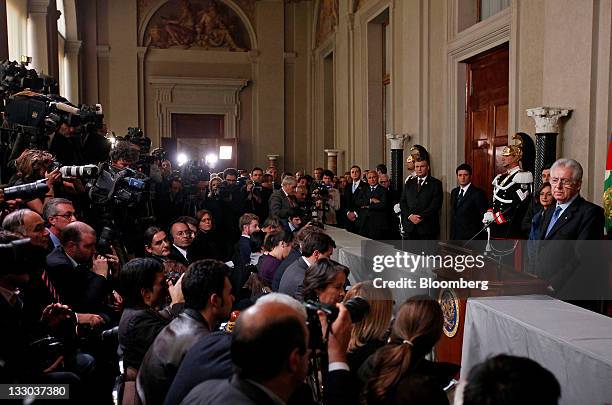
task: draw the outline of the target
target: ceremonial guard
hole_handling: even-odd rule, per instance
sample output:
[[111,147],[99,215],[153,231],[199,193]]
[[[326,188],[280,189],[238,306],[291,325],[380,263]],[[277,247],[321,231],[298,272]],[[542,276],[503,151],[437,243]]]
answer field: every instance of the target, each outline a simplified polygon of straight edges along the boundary
[[502,152],[501,159],[505,172],[497,175],[493,180],[493,198],[492,207],[484,214],[483,223],[487,224],[494,222],[491,226],[491,234],[493,238],[502,239],[524,239],[527,235],[521,230],[521,222],[527,210],[532,193],[533,181],[532,172],[521,169],[521,160],[524,168],[531,168],[535,153],[533,142],[527,134],[517,133],[513,138],[517,143],[505,147]]

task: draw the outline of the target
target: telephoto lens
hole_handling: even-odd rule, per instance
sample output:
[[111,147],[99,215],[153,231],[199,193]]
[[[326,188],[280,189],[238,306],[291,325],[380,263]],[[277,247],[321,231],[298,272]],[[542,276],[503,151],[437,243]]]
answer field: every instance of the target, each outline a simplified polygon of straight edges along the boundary
[[99,171],[97,165],[89,164],[91,165],[75,166],[64,166],[60,168],[60,173],[65,177],[93,177],[97,175]]
[[34,182],[16,186],[4,188],[3,190],[4,194],[4,199],[7,200],[21,199],[25,201],[29,201],[41,195],[43,195],[49,191],[49,187],[46,183],[46,179],[41,179]]

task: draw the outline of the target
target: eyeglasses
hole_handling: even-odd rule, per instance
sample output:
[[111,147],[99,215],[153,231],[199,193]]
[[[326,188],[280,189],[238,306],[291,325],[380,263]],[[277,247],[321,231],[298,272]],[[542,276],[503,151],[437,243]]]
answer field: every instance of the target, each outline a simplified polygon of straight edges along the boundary
[[202,217],[201,222],[212,222],[212,218],[203,218]]
[[177,232],[177,236],[191,236],[193,235],[193,231],[189,230],[185,231],[179,231]]
[[561,187],[565,187],[572,186],[574,183],[572,179],[566,179],[562,178],[562,179],[553,177],[553,178],[550,179],[550,182],[552,186],[555,186],[560,183]]
[[68,220],[69,219],[76,216],[74,212],[68,212],[70,213],[62,214],[57,214],[52,216],[55,217],[61,217]]

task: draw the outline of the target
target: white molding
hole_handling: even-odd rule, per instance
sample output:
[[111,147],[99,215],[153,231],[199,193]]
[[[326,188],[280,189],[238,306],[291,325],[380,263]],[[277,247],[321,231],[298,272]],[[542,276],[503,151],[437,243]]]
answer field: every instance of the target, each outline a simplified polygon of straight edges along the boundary
[[27,0],[28,2],[28,14],[47,15],[50,1],[48,0]]
[[64,47],[64,51],[67,55],[68,54],[78,55],[80,51],[82,45],[82,41],[78,40],[65,40]]
[[150,76],[148,82],[155,90],[156,121],[158,141],[161,145],[161,137],[170,137],[172,133],[172,113],[203,114],[215,114],[224,115],[224,139],[238,139],[238,133],[240,114],[240,104],[239,93],[248,83],[248,79],[214,78],[180,77],[162,76]]
[[208,63],[212,64],[216,63],[229,64],[251,64],[260,53],[256,50],[252,50],[247,52],[214,51],[212,50],[206,51],[199,49],[182,49],[174,48],[164,49],[145,47],[148,49],[147,56],[147,62],[175,62],[178,60],[185,63]]
[[110,46],[108,45],[98,45],[96,48],[98,58],[101,59],[108,59],[110,56]]

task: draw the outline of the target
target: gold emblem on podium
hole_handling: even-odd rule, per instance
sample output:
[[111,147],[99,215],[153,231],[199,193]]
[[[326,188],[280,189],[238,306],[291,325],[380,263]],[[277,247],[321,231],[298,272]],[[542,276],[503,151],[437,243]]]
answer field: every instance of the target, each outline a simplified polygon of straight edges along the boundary
[[446,336],[450,338],[454,337],[457,332],[459,324],[459,300],[453,289],[442,289],[440,292],[438,301],[442,308],[444,319],[443,331]]

